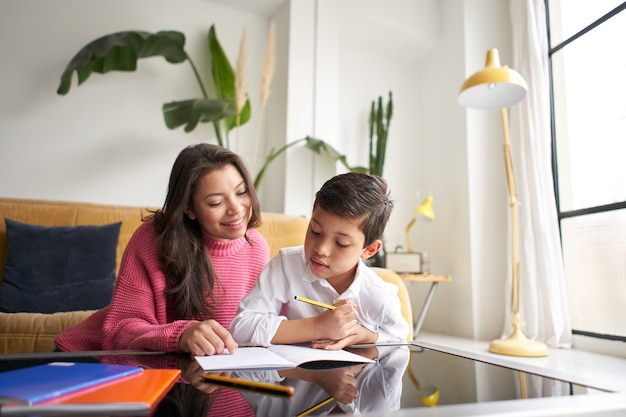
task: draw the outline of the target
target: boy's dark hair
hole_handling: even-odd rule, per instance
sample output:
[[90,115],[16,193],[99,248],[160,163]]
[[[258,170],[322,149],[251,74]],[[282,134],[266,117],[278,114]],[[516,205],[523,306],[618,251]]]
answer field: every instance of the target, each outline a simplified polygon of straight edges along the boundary
[[365,236],[365,247],[381,237],[388,221],[393,207],[393,201],[390,199],[386,181],[378,176],[360,173],[351,172],[338,175],[325,182],[321,189],[317,192],[313,208],[319,207],[328,212],[346,219],[361,219],[359,227]]

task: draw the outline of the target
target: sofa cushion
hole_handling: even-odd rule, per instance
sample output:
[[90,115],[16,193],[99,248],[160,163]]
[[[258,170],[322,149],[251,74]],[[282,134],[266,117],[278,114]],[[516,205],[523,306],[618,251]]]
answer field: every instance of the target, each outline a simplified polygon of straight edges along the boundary
[[67,226],[49,227],[22,223],[6,218],[7,244],[7,259],[0,292],[0,311],[11,313],[19,312],[40,313],[50,313],[67,311],[100,309],[110,303],[115,280],[116,252],[121,222],[100,226]]
[[54,340],[57,335],[66,329],[80,323],[90,316],[95,311],[92,310],[88,311],[82,311],[62,312],[50,314],[32,313],[4,313],[0,312],[0,354],[13,353],[30,353],[51,352],[55,348],[55,344]]

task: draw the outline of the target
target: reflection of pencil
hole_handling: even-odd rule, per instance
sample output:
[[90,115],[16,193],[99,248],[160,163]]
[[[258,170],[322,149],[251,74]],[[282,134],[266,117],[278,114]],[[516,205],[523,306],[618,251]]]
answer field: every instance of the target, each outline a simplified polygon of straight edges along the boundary
[[328,404],[334,400],[334,399],[335,398],[331,397],[317,404],[297,415],[296,417],[303,417],[311,413]]
[[327,304],[300,296],[295,296],[294,298],[299,301],[300,301],[314,305],[325,308],[330,310],[334,310],[335,306]]
[[248,380],[212,374],[204,374],[203,378],[207,383],[225,386],[239,389],[265,393],[292,397],[294,393],[294,388],[290,386]]

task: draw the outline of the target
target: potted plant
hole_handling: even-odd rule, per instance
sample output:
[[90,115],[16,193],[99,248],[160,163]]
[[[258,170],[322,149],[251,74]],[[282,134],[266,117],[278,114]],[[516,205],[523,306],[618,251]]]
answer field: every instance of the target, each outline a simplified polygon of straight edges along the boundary
[[155,33],[140,31],[124,31],[103,36],[90,42],[78,51],[65,68],[57,92],[61,95],[66,95],[70,90],[73,73],[77,72],[78,86],[85,82],[93,72],[104,74],[113,71],[136,71],[138,59],[161,56],[168,62],[175,64],[189,61],[203,97],[179,101],[175,101],[163,104],[162,109],[165,123],[168,128],[174,129],[184,125],[184,130],[189,133],[201,122],[210,122],[214,124],[218,145],[229,147],[223,136],[237,124],[242,125],[250,119],[250,104],[248,99],[239,114],[234,106],[235,90],[235,74],[218,40],[214,26],[211,26],[208,35],[208,43],[212,60],[212,74],[218,98],[209,98],[203,81],[194,62],[184,49],[185,37],[183,33],[174,31],[162,31]]
[[324,153],[337,161],[341,162],[344,167],[352,172],[370,173],[374,175],[383,176],[390,121],[393,115],[393,104],[392,93],[390,90],[389,95],[389,99],[385,107],[383,104],[383,100],[380,95],[377,100],[371,102],[371,108],[369,116],[369,143],[368,162],[367,166],[353,166],[348,163],[346,156],[342,154],[322,140],[309,137],[301,139],[285,146],[289,146],[302,141],[306,141],[306,147],[319,154]]
[[[230,147],[228,134],[231,130],[248,122],[251,114],[251,105],[246,95],[244,105],[236,104],[241,93],[237,87],[237,74],[231,65],[218,40],[214,24],[208,31],[208,43],[212,64],[211,72],[217,98],[209,97],[202,78],[193,60],[185,50],[185,34],[175,31],[162,31],[155,33],[140,31],[124,31],[106,35],[92,41],[79,50],[63,71],[57,93],[64,96],[70,91],[73,74],[77,73],[78,85],[83,84],[93,72],[103,74],[113,71],[136,71],[139,59],[161,56],[168,62],[174,64],[188,62],[191,66],[202,97],[164,103],[162,109],[165,124],[170,130],[184,126],[185,133],[193,131],[199,123],[213,123],[217,140],[219,146]],[[254,187],[259,186],[271,162],[292,146],[304,142],[305,147],[319,154],[324,154],[340,162],[350,171],[369,173],[382,176],[384,166],[388,131],[393,108],[391,91],[385,111],[381,97],[372,102],[369,120],[369,161],[366,167],[349,165],[346,157],[322,140],[307,136],[278,148],[272,148],[266,157],[264,164],[256,175],[254,181]],[[271,70],[264,69],[263,87],[267,89],[271,80]],[[267,51],[273,52],[273,25],[271,25]],[[273,58],[266,53],[266,66]]]

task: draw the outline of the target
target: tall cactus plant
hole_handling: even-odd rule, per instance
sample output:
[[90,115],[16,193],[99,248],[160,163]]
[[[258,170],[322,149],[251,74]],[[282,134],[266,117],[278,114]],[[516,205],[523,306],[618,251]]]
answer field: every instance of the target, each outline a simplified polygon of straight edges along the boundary
[[369,122],[369,173],[383,177],[383,174],[390,121],[393,114],[393,105],[392,94],[390,90],[389,95],[389,99],[385,110],[384,111],[382,97],[378,96],[378,102],[372,101]]

